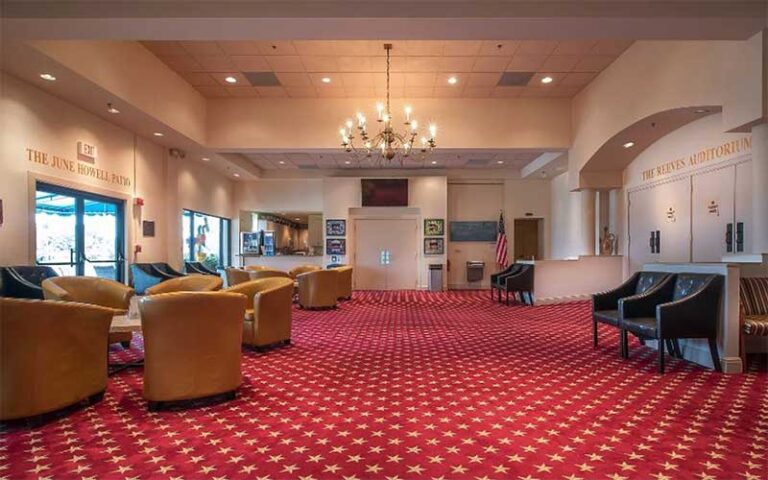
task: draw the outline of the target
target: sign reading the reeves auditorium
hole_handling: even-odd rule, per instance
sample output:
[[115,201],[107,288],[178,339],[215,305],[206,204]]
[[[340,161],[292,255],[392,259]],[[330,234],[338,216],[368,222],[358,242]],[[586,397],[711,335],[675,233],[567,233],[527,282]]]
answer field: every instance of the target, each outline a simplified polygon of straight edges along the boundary
[[747,152],[751,150],[751,137],[744,137],[739,139],[727,142],[715,147],[707,148],[694,153],[687,157],[679,158],[642,171],[642,181],[648,181],[657,179],[661,177],[675,173],[688,168],[695,168],[707,163],[729,157],[738,154]]
[[[33,149],[29,148],[26,149],[28,161],[40,165],[46,166],[50,168],[100,180],[112,184],[126,187],[131,185],[131,180],[126,176],[98,168],[89,163],[75,160],[68,159]],[[95,154],[95,148],[93,153]]]

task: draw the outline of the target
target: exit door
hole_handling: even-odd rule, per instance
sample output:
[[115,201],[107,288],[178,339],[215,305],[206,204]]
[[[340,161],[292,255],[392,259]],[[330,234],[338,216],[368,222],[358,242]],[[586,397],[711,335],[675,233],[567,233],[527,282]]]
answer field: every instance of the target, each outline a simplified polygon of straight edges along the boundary
[[36,234],[36,261],[38,265],[51,266],[59,275],[72,276],[95,276],[118,281],[123,281],[124,261],[123,253],[124,247],[124,208],[121,200],[38,182],[36,190],[35,224]]
[[416,288],[418,283],[418,257],[417,242],[418,226],[416,220],[408,219],[362,219],[355,221],[355,267],[354,271],[356,288],[362,290],[395,290]]

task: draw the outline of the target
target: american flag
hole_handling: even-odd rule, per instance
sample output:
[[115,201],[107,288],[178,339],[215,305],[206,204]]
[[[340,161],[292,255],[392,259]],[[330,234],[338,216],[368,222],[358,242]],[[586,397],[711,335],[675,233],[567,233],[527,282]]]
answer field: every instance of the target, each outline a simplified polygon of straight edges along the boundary
[[505,231],[503,212],[502,212],[499,219],[498,224],[498,228],[496,246],[496,261],[498,265],[502,267],[506,267],[508,262],[507,253],[507,237]]

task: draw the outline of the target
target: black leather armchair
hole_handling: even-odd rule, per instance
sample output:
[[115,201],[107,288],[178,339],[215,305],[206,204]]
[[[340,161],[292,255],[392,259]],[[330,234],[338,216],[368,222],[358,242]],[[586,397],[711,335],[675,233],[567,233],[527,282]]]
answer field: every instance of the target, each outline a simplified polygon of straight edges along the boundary
[[186,275],[175,270],[166,263],[134,263],[130,265],[131,279],[131,285],[139,295],[144,294],[145,290],[166,280]]
[[503,270],[499,272],[490,275],[491,291],[491,299],[494,300],[494,291],[499,289],[499,301],[501,301],[501,292],[506,288],[505,283],[502,279],[504,277],[511,274],[516,273],[521,269],[521,265],[516,263],[512,263]]
[[503,287],[506,294],[506,305],[509,305],[509,296],[510,292],[515,293],[519,293],[521,300],[529,305],[533,305],[533,299],[532,294],[534,282],[534,265],[530,264],[517,264],[521,267],[516,271],[504,276],[499,279],[504,282]]
[[201,262],[185,262],[185,270],[187,274],[199,274],[216,276],[220,276],[218,272],[209,268]]
[[619,301],[624,298],[642,294],[651,290],[657,287],[666,281],[672,282],[674,275],[662,272],[654,272],[644,271],[635,273],[631,277],[618,287],[612,290],[592,295],[593,348],[597,348],[598,344],[598,323],[602,323],[608,325],[618,328],[619,322]]
[[45,279],[58,276],[56,272],[52,267],[46,266],[9,266],[7,267],[0,267],[0,296],[5,297],[35,299],[43,299],[43,292],[41,285]]
[[622,350],[627,359],[629,355],[628,338],[628,331],[642,339],[658,340],[658,371],[664,373],[664,342],[688,338],[707,338],[714,368],[718,373],[721,369],[717,343],[718,322],[723,286],[723,279],[722,275],[682,273],[677,275],[674,282],[667,282],[643,295],[623,299],[619,301],[620,320]]

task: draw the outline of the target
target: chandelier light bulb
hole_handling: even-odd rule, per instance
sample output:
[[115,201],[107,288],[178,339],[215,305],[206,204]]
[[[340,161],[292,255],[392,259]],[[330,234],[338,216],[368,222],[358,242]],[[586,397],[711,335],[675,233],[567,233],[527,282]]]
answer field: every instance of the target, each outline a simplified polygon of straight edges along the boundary
[[436,136],[436,132],[437,128],[435,124],[431,124],[429,127],[429,131],[431,136],[431,138],[434,138]]
[[346,135],[346,130],[342,128],[342,129],[339,130],[340,135],[343,137]]
[[412,111],[412,109],[410,105],[406,105],[404,109],[406,117],[406,123],[408,123],[410,122],[410,118]]
[[423,146],[426,146],[427,142],[427,141],[426,137],[422,137],[421,140]]
[[411,123],[411,128],[414,133],[416,131],[418,127],[418,123],[417,120],[412,120]]
[[346,125],[348,129],[351,129],[353,125],[353,124],[352,120],[347,120]]

